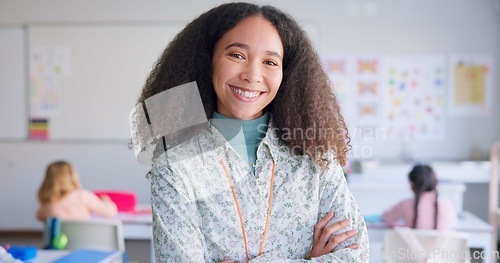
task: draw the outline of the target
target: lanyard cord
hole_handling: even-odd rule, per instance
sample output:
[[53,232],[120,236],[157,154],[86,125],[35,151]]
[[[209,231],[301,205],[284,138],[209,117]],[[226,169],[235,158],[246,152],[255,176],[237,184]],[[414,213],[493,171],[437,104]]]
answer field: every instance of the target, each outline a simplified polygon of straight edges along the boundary
[[[238,201],[237,194],[234,185],[230,176],[226,165],[223,159],[221,159],[221,164],[223,168],[227,178],[229,182],[233,197],[237,210],[244,242],[246,252],[247,262],[250,258],[249,255],[249,251],[246,232],[245,230],[242,211]],[[259,251],[259,257],[262,253],[264,248],[265,243],[264,242],[267,235],[267,230],[268,230],[271,211],[271,207],[273,198],[274,178],[275,170],[275,163],[273,162],[272,170],[271,175],[271,180],[269,193],[267,214],[266,219],[264,230],[261,239]]]

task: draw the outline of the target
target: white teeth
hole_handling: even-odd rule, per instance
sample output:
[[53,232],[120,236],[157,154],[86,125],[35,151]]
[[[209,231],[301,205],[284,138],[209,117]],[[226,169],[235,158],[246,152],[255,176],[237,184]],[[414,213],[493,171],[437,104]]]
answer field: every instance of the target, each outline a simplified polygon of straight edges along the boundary
[[245,97],[250,98],[254,98],[260,95],[260,92],[254,92],[244,91],[240,89],[232,87],[230,88],[236,93]]

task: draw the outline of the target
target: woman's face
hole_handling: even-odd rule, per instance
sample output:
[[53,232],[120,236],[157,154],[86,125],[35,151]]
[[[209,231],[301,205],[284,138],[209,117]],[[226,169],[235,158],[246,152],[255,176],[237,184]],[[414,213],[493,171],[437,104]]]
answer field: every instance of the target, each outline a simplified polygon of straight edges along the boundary
[[260,117],[263,113],[263,109],[274,99],[281,84],[283,72],[282,67],[284,53],[282,41],[276,28],[267,20],[259,16],[253,16],[244,19],[233,28],[225,33],[216,44],[212,61],[213,71],[213,84],[217,97],[217,110],[220,114],[243,120],[250,120]]

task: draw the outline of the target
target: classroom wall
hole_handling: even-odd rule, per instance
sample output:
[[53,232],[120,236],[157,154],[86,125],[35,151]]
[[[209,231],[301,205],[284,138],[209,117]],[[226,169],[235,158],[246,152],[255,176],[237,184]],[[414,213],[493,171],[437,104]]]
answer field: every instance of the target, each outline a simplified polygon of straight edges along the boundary
[[[500,101],[499,83],[500,63],[500,8],[497,0],[444,0],[440,1],[426,0],[343,0],[291,1],[280,0],[276,1],[258,1],[258,3],[270,3],[288,12],[315,32],[314,40],[320,55],[345,54],[412,55],[438,54],[447,56],[455,54],[484,54],[493,56],[496,65],[494,69],[494,102]],[[31,142],[24,140],[0,140],[0,229],[40,228],[33,215],[36,208],[35,192],[41,181],[46,163],[56,159],[63,158],[75,163],[84,184],[88,189],[121,188],[137,192],[140,202],[149,201],[148,184],[144,178],[147,168],[136,163],[132,153],[127,148],[127,142],[88,141],[84,142]],[[43,1],[31,0],[20,1],[0,0],[0,26],[25,25],[44,23],[114,23],[157,22],[177,24],[184,24],[206,10],[224,1],[150,1],[118,0],[100,1],[96,0],[82,1],[52,0]],[[493,141],[500,140],[500,104],[495,102],[493,112],[486,116],[454,117],[446,116],[446,136],[442,141],[411,144],[413,158],[420,160],[464,160],[469,158],[473,152],[479,151],[483,159],[487,158],[489,147]],[[400,160],[406,147],[402,142],[380,139],[371,142],[354,141],[356,147],[369,147],[373,154],[365,159]],[[11,87],[0,87],[1,91]]]
[[[500,13],[497,0],[448,0],[435,2],[431,0],[418,1],[404,0],[355,0],[321,1],[273,1],[272,3],[291,14],[304,24],[312,26],[317,33],[316,45],[321,55],[342,54],[417,55],[425,55],[434,54],[448,56],[456,54],[483,54],[492,56],[496,65],[500,65],[499,61],[500,31]],[[9,1],[1,0],[0,5],[0,25],[13,24],[31,24],[51,22],[89,22],[93,23],[106,22],[160,22],[185,23],[209,8],[223,1],[149,1],[145,3],[134,1],[88,1],[84,3],[77,1]],[[486,158],[492,141],[500,140],[500,106],[494,102],[492,113],[488,115],[472,116],[446,116],[446,135],[444,140],[418,143],[411,146],[414,159],[439,159],[454,160],[467,159],[478,151],[482,158]],[[355,139],[358,147],[370,147],[373,153],[369,156],[355,156],[366,158],[392,159],[401,157],[408,146],[401,142],[379,138],[374,141],[365,142]],[[494,101],[498,101],[500,95],[498,91],[498,74],[494,74]],[[481,127],[481,136],[476,136],[477,127]],[[500,72],[500,67],[496,66],[494,72]]]

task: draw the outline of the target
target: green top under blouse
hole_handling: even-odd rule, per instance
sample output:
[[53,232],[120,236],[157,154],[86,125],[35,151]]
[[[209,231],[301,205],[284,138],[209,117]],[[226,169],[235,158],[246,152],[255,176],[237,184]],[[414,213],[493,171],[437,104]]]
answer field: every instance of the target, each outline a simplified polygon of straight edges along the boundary
[[252,120],[242,120],[236,119],[222,115],[214,111],[212,122],[212,125],[219,130],[224,137],[238,154],[242,158],[247,161],[253,171],[254,167],[253,165],[256,160],[256,155],[257,149],[262,139],[266,133],[269,121],[269,115],[266,113],[260,117]]

